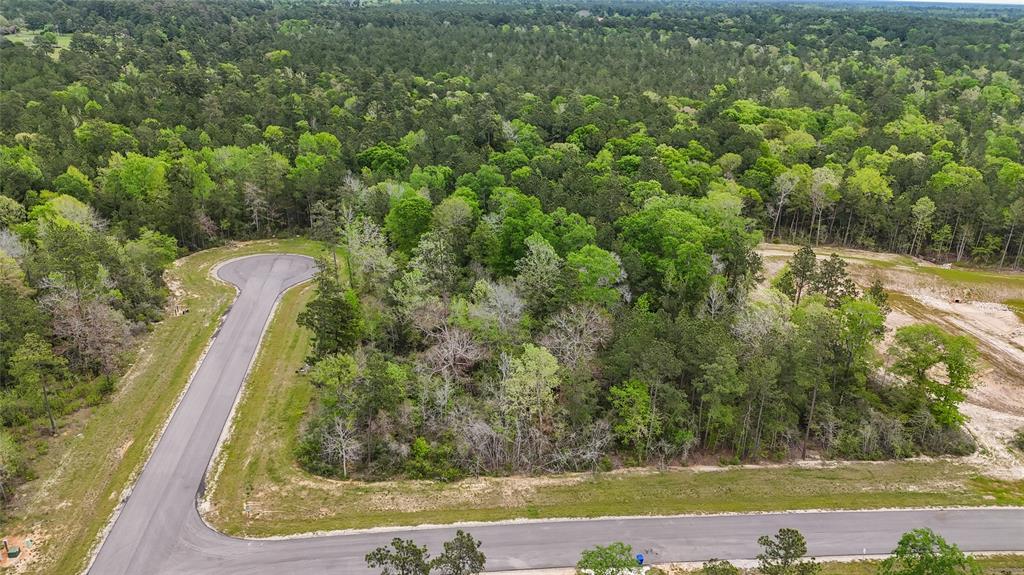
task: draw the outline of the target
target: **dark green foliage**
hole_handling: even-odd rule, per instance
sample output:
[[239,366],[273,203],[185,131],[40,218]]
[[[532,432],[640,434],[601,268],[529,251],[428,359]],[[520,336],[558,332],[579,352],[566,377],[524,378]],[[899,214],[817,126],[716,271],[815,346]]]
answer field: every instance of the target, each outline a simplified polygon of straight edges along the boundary
[[1017,430],[1011,439],[1010,444],[1017,449],[1024,452],[1024,428],[1022,428]]
[[429,575],[430,569],[428,558],[429,554],[425,546],[417,546],[414,541],[394,538],[389,547],[380,547],[367,554],[365,558],[368,568],[379,570],[380,575]]
[[440,575],[475,575],[484,571],[487,557],[480,551],[480,541],[476,540],[468,533],[458,530],[455,537],[451,540],[444,543],[442,554],[432,560],[431,565],[431,572]]
[[857,297],[858,291],[853,281],[846,272],[846,262],[836,254],[832,254],[830,257],[820,263],[811,280],[811,289],[816,293],[823,295],[831,307],[839,307],[844,299]]
[[486,560],[485,555],[479,550],[480,542],[464,531],[458,530],[454,538],[444,543],[443,552],[431,560],[426,547],[417,546],[414,541],[394,538],[389,546],[379,547],[366,555],[367,566],[378,571],[382,575],[475,575],[484,571]]
[[801,533],[795,529],[783,528],[773,537],[763,536],[758,539],[758,543],[762,546],[762,552],[757,556],[759,572],[765,575],[813,575],[821,571],[821,566],[812,559],[808,560],[803,558],[807,550],[805,539]]
[[343,288],[332,266],[322,259],[318,264],[318,271],[315,278],[316,288],[316,295],[299,315],[297,320],[299,324],[312,332],[314,346],[312,359],[322,358],[328,355],[351,350],[359,343],[363,336],[363,326],[359,302],[354,292]]
[[715,559],[707,560],[702,566],[701,571],[701,575],[740,575],[740,570],[731,563],[727,561]]
[[806,246],[802,246],[797,252],[792,259],[789,267],[792,278],[793,286],[795,293],[793,298],[796,304],[800,304],[800,300],[805,290],[815,279],[818,274],[818,268],[816,255],[810,247]]

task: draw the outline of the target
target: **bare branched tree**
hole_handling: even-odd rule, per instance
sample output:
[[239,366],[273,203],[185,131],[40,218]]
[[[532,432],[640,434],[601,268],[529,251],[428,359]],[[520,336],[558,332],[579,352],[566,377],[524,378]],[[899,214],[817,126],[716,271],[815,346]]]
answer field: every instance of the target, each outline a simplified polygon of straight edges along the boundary
[[94,369],[105,375],[111,375],[120,368],[124,352],[130,342],[128,322],[121,313],[96,298],[79,302],[72,289],[61,286],[51,286],[48,295],[41,301],[53,317],[53,332],[55,337],[66,344],[66,354],[72,367]]
[[322,449],[325,459],[335,464],[341,464],[344,477],[348,477],[348,469],[349,463],[358,460],[362,453],[362,445],[358,438],[358,434],[351,420],[343,416],[335,419],[325,432],[322,439]]
[[251,222],[258,237],[261,232],[261,222],[265,222],[268,218],[269,205],[266,197],[266,193],[258,186],[250,182],[245,182],[243,192],[244,200]]
[[588,363],[608,340],[612,336],[611,321],[607,314],[597,306],[586,304],[574,304],[555,315],[551,320],[549,330],[540,341],[541,345],[549,349],[561,364],[571,369],[575,369]]
[[432,374],[441,376],[446,381],[455,381],[462,378],[480,361],[486,357],[486,349],[475,341],[471,333],[464,329],[444,324],[430,336],[433,344],[423,355],[424,362]]
[[480,319],[487,319],[495,321],[501,329],[506,330],[514,327],[520,320],[524,311],[524,303],[514,287],[505,283],[492,283],[481,279],[473,290],[474,304],[469,311],[471,315]]

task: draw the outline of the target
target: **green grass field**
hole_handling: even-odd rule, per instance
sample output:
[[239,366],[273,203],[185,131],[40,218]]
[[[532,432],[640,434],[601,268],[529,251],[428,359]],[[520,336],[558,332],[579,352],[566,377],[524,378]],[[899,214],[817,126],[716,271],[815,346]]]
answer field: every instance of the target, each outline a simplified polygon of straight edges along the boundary
[[54,439],[47,453],[32,464],[38,479],[21,487],[11,511],[12,517],[3,534],[33,539],[28,573],[77,574],[128,483],[137,471],[170,413],[235,290],[227,285],[210,279],[208,272],[215,263],[234,257],[262,252],[288,252],[312,255],[320,253],[318,244],[299,239],[247,243],[200,252],[182,260],[169,273],[186,294],[182,302],[189,312],[157,323],[142,345],[135,364],[108,401],[87,413],[81,413]]
[[[11,42],[23,44],[30,47],[35,45],[37,37],[44,32],[40,30],[23,30],[16,33],[2,36]],[[59,52],[70,47],[72,36],[71,34],[56,34],[56,47],[50,55],[55,58],[59,56]]]

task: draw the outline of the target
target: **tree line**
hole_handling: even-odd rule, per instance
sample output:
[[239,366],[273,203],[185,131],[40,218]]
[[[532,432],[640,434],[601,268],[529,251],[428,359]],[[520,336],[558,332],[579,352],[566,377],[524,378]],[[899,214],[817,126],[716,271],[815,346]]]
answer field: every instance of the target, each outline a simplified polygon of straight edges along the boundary
[[700,195],[720,185],[735,189],[768,238],[852,245],[951,260],[1017,267],[1021,264],[1024,172],[1021,162],[1021,51],[1022,20],[1013,8],[887,9],[739,5],[534,7],[444,4],[354,9],[339,5],[241,4],[58,3],[44,11],[36,0],[10,1],[5,19],[72,32],[71,46],[54,57],[53,46],[4,43],[0,168],[2,193],[30,206],[44,188],[79,197],[132,236],[143,226],[175,236],[188,248],[308,226],[315,201],[337,201],[349,172],[370,184],[440,165],[460,176],[491,164],[550,209],[561,207],[589,218],[620,210],[637,184],[656,181],[669,193]]
[[[416,545],[415,541],[394,538],[389,545],[379,547],[366,555],[367,566],[383,575],[473,575],[483,572],[486,565],[486,557],[481,550],[481,542],[459,529],[453,539],[444,543],[444,552],[431,560],[427,548]],[[982,572],[976,560],[930,529],[922,528],[904,533],[890,557],[880,562],[877,571],[878,575],[977,575]],[[737,575],[748,572],[764,575],[814,575],[822,572],[824,566],[813,558],[807,558],[807,541],[797,529],[782,528],[776,534],[758,537],[761,552],[757,556],[757,568],[743,572],[729,561],[710,559],[694,572],[703,575]],[[625,575],[645,573],[662,575],[666,572],[662,568],[643,566],[646,558],[641,554],[634,554],[633,547],[620,541],[583,550],[575,568],[578,575]]]

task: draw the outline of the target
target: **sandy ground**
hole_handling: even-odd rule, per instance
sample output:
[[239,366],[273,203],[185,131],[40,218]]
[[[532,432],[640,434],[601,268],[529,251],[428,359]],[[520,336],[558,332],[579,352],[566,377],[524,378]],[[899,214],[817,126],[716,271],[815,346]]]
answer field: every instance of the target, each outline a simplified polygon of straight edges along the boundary
[[[975,340],[982,358],[982,365],[962,410],[969,418],[968,427],[979,445],[978,452],[970,457],[990,476],[1007,479],[1024,479],[1024,455],[1007,445],[1015,430],[1024,428],[1024,322],[1000,300],[1024,297],[1017,286],[996,281],[983,285],[947,281],[914,269],[935,265],[925,261],[897,255],[821,247],[816,250],[822,259],[835,251],[847,261],[851,275],[859,285],[866,286],[878,278],[894,296],[889,300],[893,310],[885,321],[890,334],[897,328],[914,323],[931,322],[951,331],[969,335]],[[794,245],[763,245],[758,249],[765,261],[766,277],[772,277],[796,250]]]

